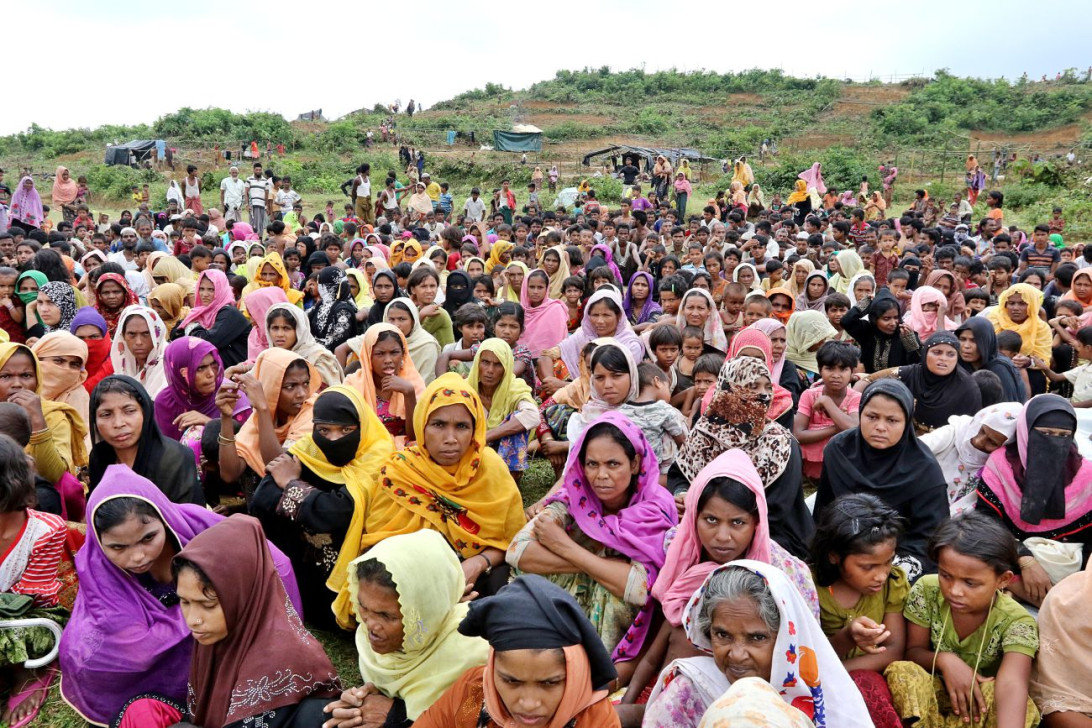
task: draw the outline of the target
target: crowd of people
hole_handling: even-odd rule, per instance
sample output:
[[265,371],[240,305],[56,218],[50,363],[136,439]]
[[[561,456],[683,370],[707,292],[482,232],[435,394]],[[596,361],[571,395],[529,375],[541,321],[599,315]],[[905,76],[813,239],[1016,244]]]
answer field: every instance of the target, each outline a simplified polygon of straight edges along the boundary
[[[790,194],[765,196],[745,158],[734,161],[728,189],[696,207],[688,170],[661,158],[645,174],[627,159],[624,198],[603,200],[585,183],[573,207],[550,210],[501,181],[489,210],[476,187],[460,208],[427,171],[374,186],[366,163],[345,186],[345,209],[308,212],[289,178],[231,168],[216,205],[203,209],[194,168],[162,205],[143,200],[117,224],[96,223],[62,167],[48,211],[30,176],[19,181],[0,218],[0,593],[7,618],[44,619],[64,628],[57,665],[26,667],[53,646],[48,627],[0,628],[0,667],[9,696],[1,718],[13,727],[31,723],[55,678],[66,701],[93,726],[449,727],[760,726],[1092,726],[1091,675],[1081,654],[1092,646],[1092,623],[1081,609],[1092,595],[1092,467],[1077,450],[1078,409],[1092,405],[1092,247],[1066,242],[1062,209],[1027,233],[1005,221],[1002,192],[938,201],[920,189],[908,209],[893,212],[896,168],[881,168],[882,188],[828,189],[819,163],[801,172]],[[360,674],[339,674],[309,628],[355,630]],[[536,460],[554,485],[528,506],[526,474]]]

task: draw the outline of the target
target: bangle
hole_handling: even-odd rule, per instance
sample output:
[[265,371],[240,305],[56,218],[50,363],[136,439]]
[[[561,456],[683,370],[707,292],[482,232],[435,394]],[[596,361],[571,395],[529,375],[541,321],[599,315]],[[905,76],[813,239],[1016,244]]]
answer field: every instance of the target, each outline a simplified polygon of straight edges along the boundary
[[490,575],[492,571],[493,566],[490,560],[482,552],[477,555],[484,559],[487,565],[483,573],[486,575]]
[[222,435],[218,435],[218,442],[223,445],[233,444],[236,442],[235,438],[226,438]]

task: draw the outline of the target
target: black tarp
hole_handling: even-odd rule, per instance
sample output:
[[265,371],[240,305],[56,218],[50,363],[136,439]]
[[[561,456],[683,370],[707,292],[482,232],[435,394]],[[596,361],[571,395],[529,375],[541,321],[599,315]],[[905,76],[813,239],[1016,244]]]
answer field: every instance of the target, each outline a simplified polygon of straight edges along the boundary
[[670,162],[673,167],[678,167],[678,163],[683,159],[694,161],[711,160],[703,155],[697,150],[689,148],[650,148],[627,145],[615,145],[586,154],[581,162],[585,166],[590,166],[592,158],[606,156],[613,158],[614,172],[623,165],[626,158],[632,158],[637,162],[637,166],[648,172],[652,170],[657,156],[663,156]]
[[526,152],[531,151],[540,152],[542,148],[542,134],[494,130],[493,134],[494,146],[495,151],[516,152]]
[[107,147],[105,155],[105,165],[128,165],[142,162],[150,158],[156,146],[156,140],[137,140],[126,143]]

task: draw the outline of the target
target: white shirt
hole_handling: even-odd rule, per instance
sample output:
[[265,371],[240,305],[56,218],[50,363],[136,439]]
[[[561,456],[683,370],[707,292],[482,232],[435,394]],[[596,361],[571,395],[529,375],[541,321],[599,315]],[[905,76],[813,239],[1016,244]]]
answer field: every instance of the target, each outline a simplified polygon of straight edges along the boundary
[[116,263],[122,266],[127,271],[136,271],[140,268],[137,263],[135,254],[131,261],[126,259],[122,250],[108,255],[108,261]]
[[357,197],[370,198],[371,192],[370,177],[358,177],[359,182],[356,189],[356,193]]
[[228,210],[241,208],[243,205],[243,199],[246,189],[246,182],[240,178],[233,178],[229,176],[223,179],[221,183],[220,188],[223,193],[225,206]]
[[464,210],[466,214],[466,220],[469,222],[478,222],[483,220],[486,207],[483,199],[480,196],[478,199],[468,198],[464,205]]
[[293,210],[295,203],[303,198],[294,190],[282,190],[277,191],[276,198],[276,202],[280,207],[282,211],[288,212]]

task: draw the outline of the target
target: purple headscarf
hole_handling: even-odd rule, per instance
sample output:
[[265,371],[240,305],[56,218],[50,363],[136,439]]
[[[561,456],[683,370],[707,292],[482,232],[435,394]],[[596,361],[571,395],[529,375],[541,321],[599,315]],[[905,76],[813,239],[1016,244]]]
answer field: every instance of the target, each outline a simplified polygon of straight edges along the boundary
[[582,350],[586,344],[600,337],[595,331],[590,318],[590,313],[593,305],[604,299],[609,299],[619,311],[618,322],[615,332],[604,334],[614,338],[632,353],[636,362],[640,363],[645,358],[646,352],[644,342],[633,332],[627,319],[621,296],[613,289],[606,286],[593,293],[586,303],[581,328],[562,341],[559,346],[561,357],[572,377],[576,378],[580,370],[580,359]]
[[108,330],[108,326],[104,317],[94,308],[90,306],[85,306],[78,310],[69,327],[69,331],[74,334],[79,327],[86,325],[93,325],[101,331],[104,338]]
[[[164,436],[174,440],[180,440],[184,432],[173,423],[178,416],[190,411],[195,411],[213,418],[219,417],[219,410],[215,402],[215,395],[222,385],[224,377],[224,366],[218,351],[214,345],[203,339],[185,336],[170,343],[164,352],[164,369],[167,385],[155,398],[154,414],[157,425]],[[214,390],[208,395],[202,395],[195,390],[197,370],[202,360],[211,354],[218,368]],[[236,413],[250,408],[250,403],[240,391],[240,397],[235,409]]]
[[[83,717],[95,723],[110,724],[131,698],[144,693],[156,693],[184,704],[193,642],[178,605],[166,606],[143,586],[141,579],[111,563],[103,551],[94,524],[97,509],[110,499],[125,497],[140,499],[156,509],[169,534],[181,549],[198,534],[226,518],[198,505],[172,503],[153,483],[120,464],[107,467],[103,479],[89,497],[87,542],[74,558],[81,589],[60,644],[61,690],[64,699],[76,708]],[[288,596],[297,610],[301,609],[300,595],[289,559],[271,544],[270,550]]]
[[29,190],[24,187],[24,183],[29,179],[33,186],[33,179],[27,175],[21,179],[16,190],[12,195],[9,207],[9,214],[12,220],[24,222],[34,227],[40,227],[44,220],[44,213],[42,201],[39,192],[32,186]]
[[592,247],[589,253],[590,255],[600,251],[605,261],[620,286],[623,280],[620,270],[613,260],[613,255],[609,246],[605,244],[597,244]]
[[[667,490],[659,485],[659,468],[656,457],[642,430],[617,411],[608,411],[597,418],[592,425],[585,429],[569,451],[562,488],[545,502],[561,502],[567,506],[577,528],[588,537],[642,564],[648,573],[650,591],[665,560],[664,537],[668,530],[679,523],[674,499]],[[604,515],[601,502],[586,479],[579,457],[590,432],[597,431],[602,424],[610,424],[617,428],[635,448],[641,464],[634,479],[635,487],[629,503],[614,515]],[[612,653],[612,660],[617,662],[635,659],[642,647],[651,622],[651,614],[655,600],[649,599]]]
[[[623,301],[623,307],[627,317],[634,326],[650,321],[652,317],[662,313],[661,306],[652,299],[655,289],[654,280],[650,273],[643,271],[637,271],[628,283]],[[648,285],[649,292],[640,312],[633,312],[632,285],[637,278],[645,278]]]

